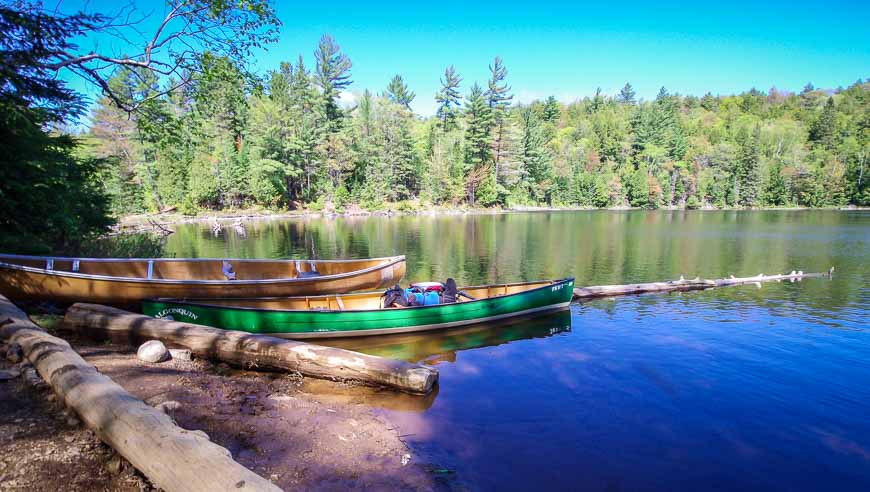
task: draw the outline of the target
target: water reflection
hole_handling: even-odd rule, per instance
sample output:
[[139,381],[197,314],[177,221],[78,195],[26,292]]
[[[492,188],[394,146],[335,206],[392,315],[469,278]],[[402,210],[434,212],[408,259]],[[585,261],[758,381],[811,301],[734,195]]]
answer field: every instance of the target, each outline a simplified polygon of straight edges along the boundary
[[[869,490],[870,482],[870,420],[866,417],[870,391],[870,331],[867,320],[870,297],[870,212],[801,211],[785,212],[596,211],[475,216],[367,218],[250,223],[245,238],[228,229],[215,239],[206,224],[182,226],[170,239],[169,250],[177,256],[308,257],[327,258],[408,255],[408,281],[454,278],[465,285],[576,276],[578,285],[626,283],[673,278],[739,276],[836,268],[834,280],[810,279],[801,282],[596,300],[549,317],[436,333],[340,340],[335,344],[375,354],[436,365],[440,373],[439,392],[426,398],[354,387],[322,398],[340,398],[382,409],[411,445],[414,461],[447,467],[473,490]],[[319,393],[316,381],[306,389]]]
[[320,343],[362,352],[373,355],[433,365],[444,363],[456,363],[459,351],[500,345],[520,340],[549,337],[557,334],[570,332],[572,319],[569,311],[566,310],[541,316],[513,318],[499,323],[491,323],[439,331],[341,339],[323,340]]

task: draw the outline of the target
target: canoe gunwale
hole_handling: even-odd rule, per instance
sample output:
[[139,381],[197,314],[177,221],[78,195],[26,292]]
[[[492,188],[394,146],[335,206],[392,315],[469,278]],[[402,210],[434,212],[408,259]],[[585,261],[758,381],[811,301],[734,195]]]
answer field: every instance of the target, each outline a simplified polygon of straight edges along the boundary
[[82,279],[134,283],[173,285],[199,285],[222,286],[257,285],[299,283],[314,283],[352,277],[389,268],[396,264],[406,261],[404,255],[376,258],[369,258],[354,260],[317,260],[301,259],[297,260],[243,259],[204,258],[185,259],[167,258],[122,259],[108,258],[86,258],[18,255],[0,255],[0,258],[60,260],[62,261],[77,260],[112,262],[157,261],[166,262],[200,262],[225,260],[231,262],[289,262],[342,263],[352,261],[383,261],[374,266],[363,269],[335,274],[312,277],[239,280],[197,280],[175,279],[149,279],[141,277],[126,277],[89,274],[33,267],[0,261],[0,270],[5,269],[19,271],[52,277],[62,277]]
[[[280,309],[236,306],[232,305],[210,304],[206,302],[197,302],[205,299],[165,298],[148,298],[142,302],[167,303],[182,304],[200,307],[259,312],[303,313],[316,314],[345,313],[364,313],[379,312],[385,309],[393,309],[405,311],[410,310],[422,310],[434,308],[441,308],[454,304],[442,304],[418,306],[411,306],[398,308],[328,310]],[[471,304],[494,299],[503,299],[535,292],[539,290],[574,281],[575,277],[567,277],[562,279],[547,281],[551,283],[536,288],[505,295],[500,295],[464,301],[456,304]],[[367,292],[365,293],[335,294],[312,296],[289,296],[289,297],[314,299],[319,298],[326,298],[338,296],[345,297],[366,294],[372,294],[376,292]],[[524,282],[463,287],[459,290],[491,287],[496,286],[515,286],[542,282],[541,280],[531,282]],[[263,300],[276,300],[282,299],[286,297],[264,297]],[[235,300],[245,300],[245,298],[236,298]]]

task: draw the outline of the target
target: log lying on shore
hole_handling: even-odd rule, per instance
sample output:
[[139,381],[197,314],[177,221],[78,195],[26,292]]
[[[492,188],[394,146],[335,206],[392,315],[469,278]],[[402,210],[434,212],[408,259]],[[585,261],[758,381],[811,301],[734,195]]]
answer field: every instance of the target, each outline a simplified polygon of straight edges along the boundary
[[767,275],[762,274],[752,277],[743,277],[737,278],[733,276],[729,278],[711,280],[697,278],[688,280],[681,277],[679,280],[635,284],[591,286],[575,288],[573,292],[575,299],[615,296],[659,292],[678,291],[701,290],[717,287],[785,280],[796,281],[812,277],[832,277],[834,270],[833,266],[827,273],[805,273],[801,271],[797,272],[793,271],[788,274]]
[[65,404],[77,413],[86,426],[138,469],[156,486],[167,491],[281,491],[278,487],[234,461],[229,451],[197,433],[187,431],[175,425],[169,416],[136,398],[84,360],[63,340],[47,333],[30,321],[27,315],[4,297],[0,295],[0,338],[10,343],[19,343],[27,359]]
[[86,335],[99,338],[109,338],[115,342],[137,344],[149,340],[157,340],[185,347],[198,356],[218,360],[249,369],[296,371],[304,375],[325,379],[349,380],[396,389],[410,393],[425,394],[430,392],[438,378],[438,372],[433,368],[401,361],[363,354],[343,349],[316,345],[269,336],[212,328],[204,326],[153,318],[101,305],[76,303],[67,310],[63,324],[64,328],[77,330]]

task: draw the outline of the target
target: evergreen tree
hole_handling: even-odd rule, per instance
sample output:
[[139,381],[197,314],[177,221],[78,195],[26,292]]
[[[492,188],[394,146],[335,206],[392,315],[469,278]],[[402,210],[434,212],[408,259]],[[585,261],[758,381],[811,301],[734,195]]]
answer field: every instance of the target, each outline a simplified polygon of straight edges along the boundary
[[497,56],[489,67],[490,73],[490,78],[488,82],[488,87],[485,94],[487,105],[496,118],[503,118],[503,113],[510,104],[513,97],[510,93],[510,88],[505,81],[507,74],[507,70],[501,58]]
[[741,127],[736,137],[738,148],[735,165],[735,174],[737,189],[736,204],[744,206],[754,206],[758,205],[761,178],[760,173],[760,152],[759,148],[760,138],[760,126],[756,125],[751,135],[745,127]]
[[491,123],[494,165],[495,183],[499,184],[500,174],[500,166],[505,157],[507,147],[506,142],[505,113],[513,97],[510,93],[510,88],[505,81],[507,75],[507,71],[501,58],[497,56],[489,67],[490,71],[490,77],[485,95],[488,108],[491,115]]
[[718,104],[716,98],[708,91],[701,99],[701,107],[709,111],[714,111],[718,108]]
[[809,137],[811,141],[828,149],[832,149],[835,145],[836,127],[836,108],[833,97],[829,97],[818,118],[813,123],[810,128]]
[[670,95],[667,90],[663,85],[654,100],[658,103],[669,100],[671,96]]
[[522,130],[520,160],[523,167],[522,180],[530,190],[533,197],[539,202],[547,200],[548,196],[547,183],[552,177],[551,155],[547,147],[547,138],[538,116],[531,107],[523,107],[520,114]]
[[623,104],[629,105],[633,105],[636,101],[635,97],[636,93],[630,83],[626,82],[624,86],[620,91],[617,97],[617,101]]
[[459,91],[459,87],[462,80],[456,73],[452,64],[445,69],[444,76],[440,79],[441,87],[435,98],[438,104],[438,108],[436,114],[440,120],[443,128],[446,132],[457,127],[456,116],[461,103],[461,97]]
[[588,112],[593,114],[598,112],[602,108],[604,104],[604,98],[602,95],[602,91],[600,87],[598,87],[595,94],[592,99],[588,108]]
[[559,104],[554,96],[550,95],[546,100],[544,104],[543,113],[542,117],[545,122],[551,123],[555,123],[559,119],[561,111]]
[[410,104],[415,97],[415,93],[409,90],[401,76],[397,74],[391,80],[387,88],[386,93],[388,99],[393,102],[401,105],[410,111]]
[[765,190],[765,201],[767,205],[783,206],[789,203],[789,194],[787,184],[785,179],[782,175],[783,166],[779,161],[770,166],[768,179]]
[[488,104],[486,96],[480,86],[475,82],[466,98],[465,116],[467,124],[465,137],[466,157],[466,183],[470,201],[474,200],[476,188],[487,175],[492,159],[492,129],[493,114]]
[[315,81],[320,89],[323,100],[325,117],[330,126],[332,131],[337,131],[336,124],[343,114],[337,102],[340,92],[352,84],[350,70],[353,64],[348,57],[340,51],[340,47],[330,35],[323,35],[314,54],[316,62],[316,72]]
[[246,83],[238,68],[228,58],[205,55],[201,62],[201,72],[194,78],[193,87],[195,95],[194,115],[198,123],[196,131],[200,152],[207,156],[212,165],[203,172],[211,172],[213,176],[190,176],[198,187],[197,195],[201,204],[218,207],[241,206],[247,194],[247,155],[243,150],[243,138],[247,123],[248,112]]
[[379,159],[384,167],[384,181],[387,187],[387,198],[391,201],[407,200],[415,196],[418,190],[417,161],[414,149],[414,140],[411,132],[412,114],[404,107],[388,99],[381,104],[379,108],[380,151]]

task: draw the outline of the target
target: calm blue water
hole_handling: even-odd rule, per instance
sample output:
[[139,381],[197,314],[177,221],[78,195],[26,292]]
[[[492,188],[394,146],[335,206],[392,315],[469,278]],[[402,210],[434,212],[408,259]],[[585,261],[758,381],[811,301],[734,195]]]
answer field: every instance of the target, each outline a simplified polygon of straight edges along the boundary
[[411,280],[453,276],[470,283],[576,276],[578,285],[643,281],[698,275],[707,277],[837,269],[834,280],[818,279],[674,294],[614,298],[574,305],[569,313],[447,333],[344,341],[343,346],[435,365],[441,373],[438,395],[409,410],[384,409],[414,450],[414,461],[442,466],[446,482],[476,490],[572,489],[577,490],[870,490],[870,212],[568,212],[455,217],[405,217],[262,224],[248,229],[248,237],[211,237],[206,227],[193,226],[176,236],[178,256],[289,256],[311,254],[328,257],[407,253]]

